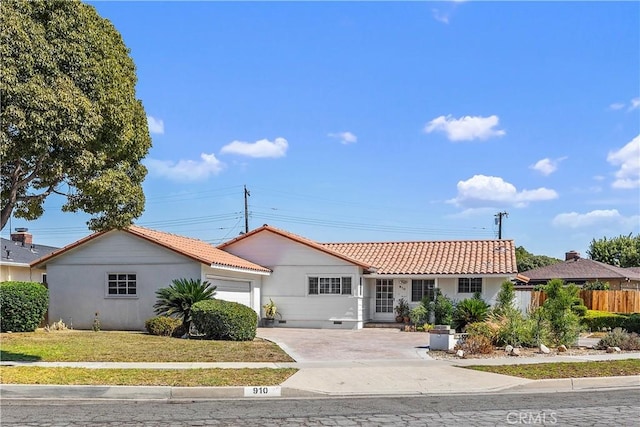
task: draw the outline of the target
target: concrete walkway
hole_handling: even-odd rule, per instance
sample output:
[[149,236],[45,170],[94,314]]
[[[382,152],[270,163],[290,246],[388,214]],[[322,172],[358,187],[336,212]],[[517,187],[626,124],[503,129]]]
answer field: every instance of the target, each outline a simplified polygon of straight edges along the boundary
[[[207,368],[271,368],[294,367],[300,370],[264,397],[279,397],[394,395],[436,395],[440,394],[550,392],[607,388],[619,388],[640,389],[640,376],[547,380],[536,381],[465,369],[469,365],[488,365],[537,363],[640,358],[640,353],[604,354],[580,356],[515,357],[491,359],[465,359],[435,360],[428,355],[428,334],[416,333],[405,333],[395,330],[309,330],[274,328],[259,330],[259,336],[276,342],[297,361],[290,363],[154,363],[0,362],[1,365],[59,367],[180,369]],[[196,399],[243,398],[246,392],[245,387],[139,387],[117,386],[34,386],[5,384],[0,386],[0,398],[37,399]]]

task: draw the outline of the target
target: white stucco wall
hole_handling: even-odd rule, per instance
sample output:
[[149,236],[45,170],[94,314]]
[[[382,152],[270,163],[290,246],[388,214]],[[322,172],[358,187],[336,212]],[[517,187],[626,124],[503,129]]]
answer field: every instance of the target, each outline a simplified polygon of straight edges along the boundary
[[[272,298],[283,318],[276,320],[278,327],[333,328],[345,328],[350,329],[362,327],[364,311],[362,298],[359,294],[360,268],[343,260],[289,239],[270,232],[261,232],[226,247],[226,251],[273,270],[273,274],[262,278],[262,292],[260,306],[266,304]],[[352,278],[352,295],[308,295],[308,276],[348,276]],[[260,307],[263,316],[265,310]]]
[[[199,263],[156,245],[119,231],[113,231],[104,235],[52,260],[47,266],[47,277],[50,291],[49,322],[63,319],[68,325],[72,323],[75,329],[91,329],[95,313],[98,311],[102,329],[107,330],[144,330],[144,321],[154,316],[153,305],[156,300],[155,290],[170,285],[173,279],[182,278],[200,278],[201,270]],[[107,296],[107,273],[135,273],[137,277],[137,295],[133,297],[123,297]]]
[[27,266],[11,264],[12,263],[0,263],[0,282],[9,281],[19,281],[42,282],[42,275],[47,272],[43,269],[32,269]]

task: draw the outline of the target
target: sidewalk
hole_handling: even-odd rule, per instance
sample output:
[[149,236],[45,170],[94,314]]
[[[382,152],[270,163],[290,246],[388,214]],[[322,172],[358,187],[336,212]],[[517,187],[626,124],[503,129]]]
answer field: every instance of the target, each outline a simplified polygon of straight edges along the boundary
[[[1,365],[57,367],[176,369],[211,368],[271,368],[294,367],[300,370],[280,385],[277,394],[284,398],[311,397],[389,395],[426,395],[480,393],[511,393],[552,392],[617,388],[640,389],[640,376],[542,380],[531,380],[465,369],[461,366],[476,365],[491,365],[513,363],[537,363],[640,358],[640,353],[626,353],[586,356],[569,356],[517,358],[435,360],[427,356],[423,359],[339,361],[335,362],[263,363],[84,363],[62,362],[50,363],[0,362]],[[200,399],[244,398],[245,387],[154,387],[108,386],[0,385],[0,397],[4,399]]]

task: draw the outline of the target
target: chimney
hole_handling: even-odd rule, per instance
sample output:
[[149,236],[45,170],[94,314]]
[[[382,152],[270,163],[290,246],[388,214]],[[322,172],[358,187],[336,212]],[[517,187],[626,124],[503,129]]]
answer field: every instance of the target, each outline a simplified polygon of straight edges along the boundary
[[565,261],[567,261],[576,260],[580,258],[580,253],[574,250],[572,250],[570,251],[565,253]]
[[31,233],[28,233],[28,228],[15,228],[15,233],[11,233],[11,240],[15,242],[20,242],[23,246],[28,245],[32,245],[33,241],[33,237]]

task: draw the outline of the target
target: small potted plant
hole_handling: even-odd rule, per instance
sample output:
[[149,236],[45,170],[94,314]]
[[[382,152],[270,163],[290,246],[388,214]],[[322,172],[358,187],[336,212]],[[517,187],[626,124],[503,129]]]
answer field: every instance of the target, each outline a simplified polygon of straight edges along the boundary
[[394,308],[396,315],[396,319],[395,319],[398,324],[403,322],[408,323],[410,310],[409,305],[405,298],[400,298],[397,304]]
[[274,323],[276,317],[282,318],[279,312],[277,307],[271,298],[270,298],[268,303],[263,306],[265,314],[265,326],[272,327]]

